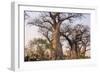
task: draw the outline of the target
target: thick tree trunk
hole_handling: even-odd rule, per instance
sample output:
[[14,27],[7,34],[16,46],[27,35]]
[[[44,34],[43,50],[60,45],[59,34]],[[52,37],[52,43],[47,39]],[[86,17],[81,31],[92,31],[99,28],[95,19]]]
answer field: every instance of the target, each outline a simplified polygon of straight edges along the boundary
[[60,31],[59,30],[60,28],[58,24],[54,30],[53,29],[52,36],[52,40],[51,44],[52,42],[52,47],[55,53],[55,59],[62,59],[63,58],[63,54],[62,49],[60,42]]
[[83,47],[80,52],[82,57],[85,57],[86,49],[86,44],[83,44]]
[[72,45],[71,54],[71,59],[77,59],[78,58],[77,47],[76,49],[76,44],[74,44]]
[[74,40],[72,40],[66,36],[67,35],[62,34],[66,39],[67,40],[68,40],[71,50],[70,48],[70,57],[68,58],[73,59],[77,59],[79,55],[78,53],[77,44]]

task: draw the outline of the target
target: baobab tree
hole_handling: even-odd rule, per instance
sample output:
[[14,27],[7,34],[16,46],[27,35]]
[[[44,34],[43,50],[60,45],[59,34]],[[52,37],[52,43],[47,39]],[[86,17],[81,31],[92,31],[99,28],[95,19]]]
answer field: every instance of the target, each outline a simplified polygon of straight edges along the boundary
[[[33,25],[37,26],[42,30],[41,33],[43,33],[43,34],[47,39],[50,43],[53,51],[55,52],[55,59],[63,59],[63,55],[62,46],[60,40],[60,36],[65,32],[61,32],[62,29],[65,29],[61,27],[63,26],[64,23],[65,25],[65,22],[69,22],[69,23],[73,21],[73,18],[75,21],[75,19],[80,17],[83,15],[80,13],[71,13],[57,12],[40,12],[40,16],[36,18],[35,18],[27,23]],[[65,27],[67,27],[66,25]],[[66,24],[67,26],[67,23]]]
[[80,24],[78,24],[76,25],[71,27],[69,24],[66,29],[65,31],[64,29],[65,33],[62,33],[60,32],[64,38],[68,41],[70,48],[70,58],[75,59],[80,58],[81,54],[84,58],[85,56],[85,54],[87,49],[86,48],[90,46],[90,30],[89,26]]

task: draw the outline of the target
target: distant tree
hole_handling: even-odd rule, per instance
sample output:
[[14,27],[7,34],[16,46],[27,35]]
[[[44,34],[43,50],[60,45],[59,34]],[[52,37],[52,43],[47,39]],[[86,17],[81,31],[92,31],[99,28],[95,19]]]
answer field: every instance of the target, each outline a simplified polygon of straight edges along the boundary
[[87,25],[77,24],[79,25],[74,25],[76,26],[72,27],[69,25],[66,29],[65,33],[61,33],[64,38],[68,41],[70,48],[70,58],[75,59],[73,58],[77,59],[75,58],[80,58],[81,54],[84,58],[85,56],[85,54],[87,49],[86,48],[90,46],[90,29]]

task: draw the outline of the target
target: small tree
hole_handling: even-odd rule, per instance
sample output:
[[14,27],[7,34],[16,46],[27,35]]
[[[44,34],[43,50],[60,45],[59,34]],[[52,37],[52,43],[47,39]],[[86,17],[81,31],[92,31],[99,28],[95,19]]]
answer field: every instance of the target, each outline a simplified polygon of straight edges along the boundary
[[28,48],[31,48],[26,50],[30,51],[26,53],[29,55],[25,58],[28,58],[28,60],[36,61],[34,60],[38,61],[36,60],[45,60],[45,56],[44,53],[46,49],[50,49],[50,43],[45,39],[38,38],[38,39],[31,40],[30,43],[30,47]]

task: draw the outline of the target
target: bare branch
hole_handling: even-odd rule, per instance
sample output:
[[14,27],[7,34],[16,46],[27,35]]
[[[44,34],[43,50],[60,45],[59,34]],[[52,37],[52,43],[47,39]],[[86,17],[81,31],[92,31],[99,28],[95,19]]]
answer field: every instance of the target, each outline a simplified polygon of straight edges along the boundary
[[65,18],[60,19],[60,23],[61,23],[66,20],[67,20],[71,21],[73,17],[74,18],[81,17],[83,15],[79,13],[74,14],[72,13],[68,13],[68,16],[63,17]]
[[60,33],[64,38],[65,36],[65,38],[69,43],[69,44],[72,49],[72,42],[70,38],[68,38],[68,36],[63,33],[60,32]]
[[44,23],[48,23],[52,25],[53,27],[53,23],[51,21],[47,20],[43,20]]
[[64,22],[62,21],[67,20],[73,17],[75,17],[73,16],[75,15],[71,16],[61,19],[60,22]]
[[[44,22],[38,19],[34,19],[34,21],[31,21],[27,23],[33,25],[40,27],[40,28],[44,28],[48,30],[48,31],[52,31],[51,27],[50,26],[48,27],[46,23],[47,22]],[[45,24],[46,24],[46,25],[45,26]]]
[[53,21],[53,26],[56,25],[56,15],[53,15],[52,12],[49,12],[49,14],[51,18]]
[[48,31],[42,34],[48,39],[46,40],[50,41],[48,42],[51,43],[51,41],[48,34],[49,34]]

